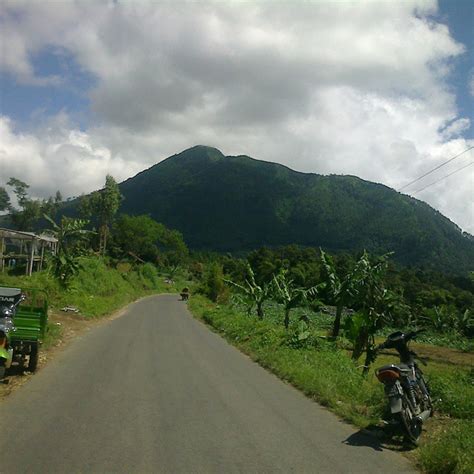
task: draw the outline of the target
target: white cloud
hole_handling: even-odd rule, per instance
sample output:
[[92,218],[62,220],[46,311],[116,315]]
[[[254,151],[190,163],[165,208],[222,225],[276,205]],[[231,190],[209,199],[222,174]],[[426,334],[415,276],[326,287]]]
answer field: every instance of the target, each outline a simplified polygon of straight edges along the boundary
[[141,170],[141,165],[129,160],[125,160],[119,154],[112,156],[110,150],[85,132],[71,128],[63,116],[57,117],[40,130],[34,134],[16,133],[8,119],[0,116],[0,185],[5,185],[10,177],[16,177],[31,185],[30,191],[33,196],[44,197],[51,195],[58,189],[66,196],[74,196],[97,189],[103,186],[106,174],[111,174],[119,180],[123,180]]
[[[285,164],[304,172],[345,173],[399,187],[470,145],[459,136],[470,125],[467,118],[459,117],[454,96],[447,83],[452,60],[466,49],[451,38],[447,27],[433,19],[437,9],[436,1],[412,1],[397,2],[328,3],[175,3],[135,2],[98,4],[93,2],[30,3],[3,2],[1,26],[8,33],[8,51],[0,56],[1,67],[24,82],[39,83],[53,79],[37,77],[30,58],[45,48],[60,46],[70,53],[82,68],[95,76],[98,83],[89,93],[96,120],[81,132],[63,117],[27,134],[16,133],[5,117],[2,122],[2,175],[7,172],[31,182],[39,193],[51,193],[58,187],[66,194],[78,194],[99,187],[108,171],[121,180],[165,157],[198,143],[215,146],[228,154],[244,154]],[[419,195],[467,230],[474,232],[472,217],[472,173],[456,174]],[[32,171],[26,171],[27,155]]]

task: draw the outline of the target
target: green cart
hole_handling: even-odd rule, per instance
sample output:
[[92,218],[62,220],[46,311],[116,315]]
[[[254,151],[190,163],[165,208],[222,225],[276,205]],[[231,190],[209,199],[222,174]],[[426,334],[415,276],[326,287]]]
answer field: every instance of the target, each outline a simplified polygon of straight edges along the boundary
[[40,343],[43,341],[47,329],[48,307],[47,295],[43,290],[28,288],[14,288],[0,287],[0,379],[13,363],[21,369],[25,368],[33,373],[37,368]]

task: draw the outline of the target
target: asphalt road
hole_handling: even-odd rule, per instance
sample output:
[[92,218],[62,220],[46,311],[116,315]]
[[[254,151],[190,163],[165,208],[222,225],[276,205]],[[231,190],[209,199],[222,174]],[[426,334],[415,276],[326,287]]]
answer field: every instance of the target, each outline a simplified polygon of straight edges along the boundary
[[97,328],[79,338],[27,383],[0,404],[0,472],[7,473],[247,473],[398,473],[411,471],[408,461],[399,454],[381,449],[373,439],[362,434],[261,368],[191,317],[185,305],[173,294],[144,299],[131,306],[124,315]]

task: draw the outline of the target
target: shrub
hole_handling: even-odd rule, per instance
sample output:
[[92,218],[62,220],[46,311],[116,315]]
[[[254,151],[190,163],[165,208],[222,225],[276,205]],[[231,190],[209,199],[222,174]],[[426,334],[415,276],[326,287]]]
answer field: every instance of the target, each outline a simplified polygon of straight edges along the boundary
[[198,287],[197,291],[209,298],[212,302],[224,303],[228,301],[231,293],[224,283],[224,277],[222,267],[218,262],[212,262],[205,270],[201,281]]

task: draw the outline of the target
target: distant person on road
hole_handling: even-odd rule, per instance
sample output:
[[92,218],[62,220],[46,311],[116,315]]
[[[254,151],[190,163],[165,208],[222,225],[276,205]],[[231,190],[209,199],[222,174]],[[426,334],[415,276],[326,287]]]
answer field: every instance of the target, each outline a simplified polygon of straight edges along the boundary
[[189,298],[189,288],[185,287],[186,288],[183,288],[180,294],[182,302],[183,301],[187,301]]

